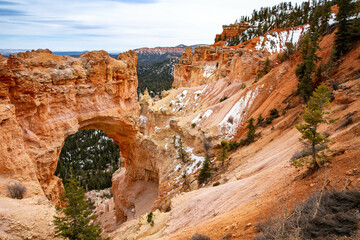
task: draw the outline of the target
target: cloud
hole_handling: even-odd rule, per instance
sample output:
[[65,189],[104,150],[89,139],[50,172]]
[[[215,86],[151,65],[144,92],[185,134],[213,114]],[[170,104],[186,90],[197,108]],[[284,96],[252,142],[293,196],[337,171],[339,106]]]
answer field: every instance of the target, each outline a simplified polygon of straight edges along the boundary
[[[49,48],[53,50],[86,50],[99,49],[123,51],[143,47],[168,46],[175,46],[179,44],[191,45],[200,43],[211,44],[216,34],[222,31],[221,25],[232,23],[242,15],[250,15],[253,9],[278,4],[279,0],[259,0],[250,2],[245,0],[222,0],[221,4],[218,0],[87,0],[73,0],[66,3],[62,0],[18,0],[19,4],[0,8],[1,19],[0,24],[1,33],[0,38],[0,45],[4,48]],[[302,0],[293,0],[292,2],[302,2]],[[0,0],[0,7],[2,2],[12,2]],[[4,35],[9,36],[5,40]]]
[[157,1],[155,0],[110,0],[116,2],[120,2],[130,4],[145,4],[154,3]]
[[26,16],[27,14],[26,12],[10,9],[4,8],[0,8],[0,15],[3,16]]
[[19,4],[15,2],[5,1],[0,0],[0,5],[17,5]]

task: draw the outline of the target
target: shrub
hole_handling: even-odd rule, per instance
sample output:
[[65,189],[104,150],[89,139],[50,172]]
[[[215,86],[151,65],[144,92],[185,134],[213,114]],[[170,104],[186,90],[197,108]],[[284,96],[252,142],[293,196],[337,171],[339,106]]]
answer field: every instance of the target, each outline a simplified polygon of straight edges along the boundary
[[240,145],[243,146],[250,144],[249,143],[247,139],[248,138],[245,138],[240,140]]
[[215,186],[219,186],[220,185],[220,181],[219,183],[218,181],[213,184],[214,188]]
[[270,116],[274,119],[280,117],[280,116],[277,109],[271,109],[270,112]]
[[151,223],[153,215],[153,212],[151,212],[147,214],[147,222],[150,223]]
[[225,96],[221,98],[220,101],[221,102],[222,102],[228,99],[230,97],[227,96]]
[[275,217],[273,216],[269,219],[256,225],[257,230],[263,234],[256,237],[257,240],[288,239],[298,238],[305,239],[337,239],[342,236],[351,238],[355,236],[358,229],[358,224],[360,220],[360,216],[358,214],[360,203],[360,192],[347,190],[345,191],[330,191],[324,190],[311,196],[304,202],[298,205],[292,213],[287,216]]
[[196,126],[196,123],[192,123],[191,126],[193,128],[197,127]]
[[190,240],[210,240],[210,236],[209,238],[208,236],[196,233],[195,236],[194,234]]
[[265,120],[266,124],[271,124],[273,119],[272,117],[267,117]]
[[254,142],[255,136],[255,126],[253,124],[254,118],[251,117],[247,122],[248,124],[247,129],[248,127],[249,131],[247,135],[247,139],[249,143]]
[[264,119],[260,113],[257,119],[257,124],[260,124]]
[[242,83],[240,87],[241,90],[246,88],[246,84],[244,83]]
[[15,182],[16,183],[9,184],[7,187],[7,189],[9,193],[11,198],[18,199],[22,199],[24,196],[26,192],[26,187],[19,183]]
[[230,151],[235,150],[240,146],[240,143],[235,141],[230,141],[229,144],[229,149]]

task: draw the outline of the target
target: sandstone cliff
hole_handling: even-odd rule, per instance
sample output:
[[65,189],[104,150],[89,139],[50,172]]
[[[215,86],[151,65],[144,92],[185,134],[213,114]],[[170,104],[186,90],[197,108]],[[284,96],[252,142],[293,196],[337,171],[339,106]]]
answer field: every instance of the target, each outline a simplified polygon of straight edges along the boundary
[[241,36],[242,33],[252,27],[248,24],[243,22],[239,23],[236,23],[228,25],[223,25],[222,27],[223,31],[221,34],[217,34],[216,37],[216,39],[221,39],[223,40],[230,39],[235,36]]

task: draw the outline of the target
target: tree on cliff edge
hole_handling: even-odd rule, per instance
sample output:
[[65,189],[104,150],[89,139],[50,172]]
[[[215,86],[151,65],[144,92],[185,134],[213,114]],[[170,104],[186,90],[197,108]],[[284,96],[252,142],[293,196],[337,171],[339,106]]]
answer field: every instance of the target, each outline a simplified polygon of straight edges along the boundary
[[59,199],[67,206],[63,208],[57,206],[56,208],[59,212],[59,217],[54,215],[54,219],[55,231],[56,235],[73,240],[104,240],[100,235],[102,231],[98,224],[94,225],[91,221],[95,217],[89,207],[89,203],[85,201],[85,195],[84,191],[79,182],[77,182],[71,168],[70,172],[70,176],[67,180],[65,187],[65,195]]

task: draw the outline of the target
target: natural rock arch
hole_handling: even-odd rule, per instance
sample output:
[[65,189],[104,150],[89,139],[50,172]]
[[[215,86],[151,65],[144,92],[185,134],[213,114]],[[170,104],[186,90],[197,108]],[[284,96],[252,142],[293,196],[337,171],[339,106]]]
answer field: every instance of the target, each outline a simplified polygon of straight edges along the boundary
[[[12,180],[22,181],[28,187],[28,195],[34,195],[45,194],[53,203],[57,203],[60,192],[63,188],[60,180],[54,176],[58,157],[66,137],[82,129],[93,128],[102,130],[118,144],[124,158],[127,169],[125,176],[121,180],[125,188],[129,188],[131,182],[129,178],[152,180],[156,188],[157,174],[154,166],[138,168],[131,166],[141,166],[135,163],[139,157],[138,148],[140,147],[138,137],[139,128],[137,124],[140,108],[137,101],[137,77],[136,72],[137,54],[132,51],[120,54],[117,60],[113,59],[104,51],[96,51],[83,54],[78,58],[54,55],[48,50],[38,50],[9,56],[9,58],[0,57],[0,141],[5,144],[0,145],[0,195],[6,195],[5,186]],[[117,205],[119,221],[124,221],[129,216]],[[122,203],[131,207],[132,203],[122,199]]]

